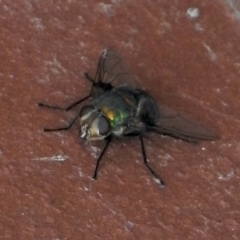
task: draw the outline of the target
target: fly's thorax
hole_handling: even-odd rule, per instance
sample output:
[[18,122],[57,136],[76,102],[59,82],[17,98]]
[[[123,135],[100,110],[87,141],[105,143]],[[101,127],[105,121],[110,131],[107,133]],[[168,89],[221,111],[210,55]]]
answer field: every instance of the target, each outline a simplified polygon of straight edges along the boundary
[[110,121],[112,129],[115,133],[120,126],[124,124],[129,117],[134,116],[136,109],[137,103],[136,105],[135,99],[133,95],[126,91],[123,91],[121,87],[116,89],[112,90],[94,98],[91,103],[96,109],[100,109]]
[[94,106],[90,105],[88,105],[83,107],[79,113],[80,121],[80,138],[88,140],[101,140],[107,137],[111,132],[111,125],[109,120],[105,114],[101,111],[97,110]]

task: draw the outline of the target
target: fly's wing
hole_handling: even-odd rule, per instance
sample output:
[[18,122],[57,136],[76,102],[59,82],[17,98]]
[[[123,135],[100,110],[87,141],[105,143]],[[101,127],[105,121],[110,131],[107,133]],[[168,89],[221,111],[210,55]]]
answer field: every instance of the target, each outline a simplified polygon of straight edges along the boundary
[[176,111],[164,106],[160,106],[159,109],[159,119],[155,126],[152,126],[148,127],[148,130],[151,131],[161,134],[167,135],[187,141],[192,142],[196,142],[199,140],[212,141],[218,139],[220,136],[216,133],[212,131],[205,127],[199,122],[186,116],[180,114]]
[[104,49],[100,56],[96,73],[93,83],[91,91],[91,95],[93,96],[107,90],[111,90],[114,87],[125,84],[128,85],[132,82],[133,77],[129,73],[127,67],[122,59],[117,52],[116,53],[113,49],[107,48],[105,49]]

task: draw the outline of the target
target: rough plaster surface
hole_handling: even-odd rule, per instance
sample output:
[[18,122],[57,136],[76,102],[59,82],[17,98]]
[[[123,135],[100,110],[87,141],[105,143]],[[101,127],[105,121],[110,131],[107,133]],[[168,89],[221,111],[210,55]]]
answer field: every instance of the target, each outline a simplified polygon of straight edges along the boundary
[[[240,102],[239,98],[240,82],[240,28],[238,14],[237,1],[213,1],[203,0],[163,1],[115,0],[105,2],[93,0],[85,1],[50,1],[24,0],[14,1],[0,0],[0,110],[0,239],[46,240],[89,239],[240,239],[240,198],[239,185],[240,165],[239,161],[240,149]],[[193,145],[167,137],[151,134],[145,138],[147,152],[150,163],[166,182],[166,188],[159,188],[143,164],[138,140],[132,139],[113,143],[103,161],[97,182],[91,180],[98,148],[92,148],[79,141],[77,126],[68,132],[47,134],[42,132],[41,128],[65,125],[74,115],[74,111],[67,113],[56,112],[37,108],[36,103],[40,101],[64,106],[85,95],[90,87],[83,77],[83,71],[94,72],[99,54],[105,46],[112,46],[122,53],[138,83],[152,93],[159,102],[192,116],[221,133],[221,140],[214,142],[205,142]]]

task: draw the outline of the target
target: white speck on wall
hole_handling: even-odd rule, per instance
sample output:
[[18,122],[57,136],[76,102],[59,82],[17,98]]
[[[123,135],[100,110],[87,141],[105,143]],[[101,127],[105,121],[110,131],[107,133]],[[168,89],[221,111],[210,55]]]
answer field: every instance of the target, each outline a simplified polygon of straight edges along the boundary
[[80,177],[83,177],[84,175],[81,170],[80,168],[78,171]]
[[186,15],[191,18],[194,19],[198,18],[200,14],[199,9],[197,8],[191,7],[187,9]]
[[163,155],[158,155],[158,158],[162,159],[161,160],[161,166],[163,167],[167,166],[169,161],[174,159],[172,157],[170,154],[167,153]]
[[226,102],[222,101],[219,102],[225,107],[228,107],[229,106]]
[[214,90],[218,93],[221,93],[221,88],[217,88]]
[[86,61],[89,59],[85,58],[87,57],[81,56],[81,59],[84,64],[88,62]]
[[214,61],[217,59],[217,54],[214,52],[213,51],[209,46],[204,43],[203,44],[203,45],[208,52],[211,60]]
[[62,72],[64,73],[68,72],[67,71],[56,58],[55,56],[52,61],[44,61],[45,66],[50,69],[51,72],[55,74],[61,74]]
[[6,11],[9,11],[10,9],[7,5],[3,5],[3,9]]
[[81,47],[85,47],[86,45],[86,43],[82,41],[81,40],[79,44]]
[[233,10],[233,13],[238,21],[240,20],[240,2],[237,0],[227,0],[225,1],[229,4],[230,8],[234,9]]
[[101,12],[108,16],[112,16],[115,15],[115,10],[113,8],[112,4],[99,3],[97,9]]
[[90,148],[91,146],[91,155],[95,158],[97,158],[100,151],[101,150],[97,147],[91,145]]
[[158,30],[157,28],[157,33],[160,35],[164,34],[168,32],[172,29],[172,27],[170,23],[166,21],[159,23]]
[[53,161],[62,162],[68,159],[69,157],[65,155],[54,155],[56,156],[48,157],[42,157],[32,159],[35,161]]
[[130,221],[126,221],[125,223],[125,227],[127,230],[131,230],[134,226],[134,224]]
[[198,23],[195,24],[195,29],[199,32],[203,32],[204,30],[204,28]]
[[161,184],[161,183],[160,179],[156,178],[154,178],[154,181],[162,188],[166,187],[165,186]]
[[112,3],[116,4],[122,2],[122,0],[111,0]]
[[228,173],[225,175],[217,173],[218,175],[218,179],[221,180],[227,181],[231,180],[234,176],[234,174],[233,169],[232,171]]
[[171,155],[167,153],[162,157],[166,160],[172,160],[173,159]]
[[41,19],[39,18],[33,18],[32,17],[31,22],[33,22],[34,26],[35,24],[36,29],[41,30],[45,29],[44,28],[44,26]]

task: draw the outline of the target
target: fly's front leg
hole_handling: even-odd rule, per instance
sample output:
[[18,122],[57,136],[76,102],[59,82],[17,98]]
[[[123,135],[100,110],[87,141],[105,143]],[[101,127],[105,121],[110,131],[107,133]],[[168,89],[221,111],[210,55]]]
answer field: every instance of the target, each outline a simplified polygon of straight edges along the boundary
[[95,169],[94,174],[92,178],[95,180],[97,179],[97,175],[100,162],[101,161],[103,156],[104,156],[104,154],[106,151],[109,145],[112,140],[112,137],[111,136],[105,139],[106,143],[102,151],[97,160],[97,163]]
[[94,78],[93,80],[87,72],[84,72],[84,74],[85,78],[91,82],[92,83],[94,83]]
[[61,131],[65,131],[70,129],[78,118],[80,116],[78,115],[73,119],[72,119],[66,127],[55,128],[53,129],[47,128],[43,128],[43,131],[46,132]]
[[141,147],[142,151],[143,159],[145,165],[149,170],[154,177],[161,183],[159,184],[163,186],[165,185],[163,180],[161,180],[161,179],[150,166],[148,163],[148,162],[145,149],[144,142],[141,134],[139,135],[141,143]]
[[82,102],[88,99],[91,95],[89,93],[89,95],[73,103],[66,107],[62,107],[49,105],[42,103],[38,103],[38,105],[37,103],[38,107],[43,107],[52,109],[57,110],[68,111],[70,110]]

